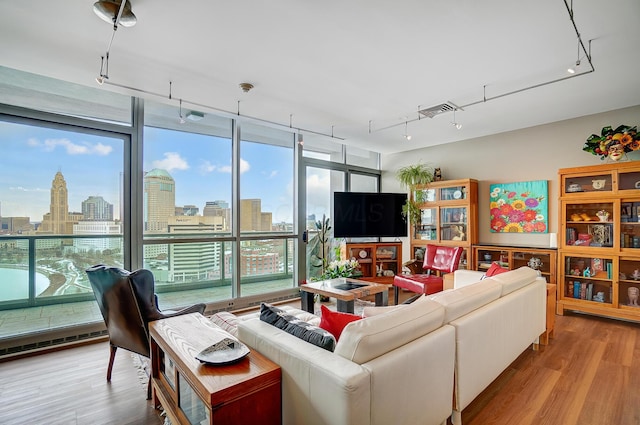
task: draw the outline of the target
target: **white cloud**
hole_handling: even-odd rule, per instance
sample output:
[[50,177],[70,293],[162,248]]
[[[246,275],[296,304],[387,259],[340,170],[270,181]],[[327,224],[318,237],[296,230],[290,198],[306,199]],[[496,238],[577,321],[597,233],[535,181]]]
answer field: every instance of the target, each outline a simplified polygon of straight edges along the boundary
[[20,186],[16,187],[10,187],[9,189],[10,191],[29,192],[48,192],[51,190],[47,189],[37,188],[31,189]]
[[240,172],[241,174],[246,172],[250,170],[251,168],[249,162],[241,158],[240,161]]
[[167,152],[163,154],[165,158],[161,160],[157,160],[152,162],[153,167],[163,169],[169,172],[176,170],[186,170],[190,168],[186,160],[181,157],[178,153],[174,152]]
[[330,179],[330,171],[318,169],[317,173],[309,174],[306,181],[307,189],[307,198],[308,214],[315,214],[318,218],[325,214],[329,217],[331,215],[330,208],[330,201],[329,196],[331,184]]
[[31,138],[27,140],[27,145],[34,147],[41,147],[45,151],[49,152],[53,151],[58,147],[64,148],[69,155],[91,155],[96,154],[102,156],[106,156],[112,152],[113,148],[110,146],[99,143],[94,144],[87,142],[75,143],[67,139],[46,139],[42,142],[35,138]]
[[201,165],[199,166],[199,170],[201,174],[209,174],[219,168],[212,164],[208,161],[202,161]]
[[[240,161],[240,173],[242,174],[250,170],[251,168],[250,164],[245,160],[241,158]],[[225,166],[217,167],[217,170],[222,173],[230,173],[232,172],[232,168],[229,164],[229,166]]]

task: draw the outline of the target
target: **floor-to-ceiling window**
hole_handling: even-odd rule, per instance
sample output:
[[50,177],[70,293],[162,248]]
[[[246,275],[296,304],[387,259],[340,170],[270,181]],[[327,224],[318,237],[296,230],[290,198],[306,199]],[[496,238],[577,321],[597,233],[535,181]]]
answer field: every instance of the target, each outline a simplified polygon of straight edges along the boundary
[[297,229],[295,218],[298,210],[296,203],[296,156],[295,133],[249,123],[243,123],[239,125],[240,143],[238,152],[239,162],[238,176],[239,194],[239,213],[238,226],[240,238],[238,261],[238,274],[241,280],[240,295],[256,295],[280,289],[292,288],[297,285],[295,278],[296,241]]
[[143,176],[142,191],[143,267],[153,271],[160,302],[164,305],[174,304],[179,291],[182,304],[204,300],[211,303],[233,298],[232,275],[229,258],[233,246],[232,229],[232,185],[233,159],[232,120],[190,108],[149,101],[144,102],[144,122],[142,172]]
[[378,192],[379,188],[378,154],[345,146],[330,139],[316,136],[305,139],[304,157],[306,188],[304,195],[306,200],[305,230],[307,243],[306,250],[306,277],[311,280],[318,279],[322,274],[325,266],[332,261],[341,259],[341,245],[346,241],[333,237],[333,196],[335,192]]
[[[309,143],[304,156],[299,130],[234,116],[172,100],[126,96],[0,67],[0,144],[0,269],[13,276],[0,282],[0,355],[20,347],[7,348],[5,342],[19,335],[24,346],[34,348],[51,344],[53,339],[68,342],[93,333],[103,322],[83,270],[98,262],[130,269],[144,267],[153,270],[161,308],[179,307],[197,301],[208,302],[210,310],[240,308],[271,300],[296,297],[298,283],[306,278],[305,255],[298,252],[308,217],[331,214],[331,196],[335,190],[348,190],[349,176],[364,170],[377,179],[373,163],[378,156],[359,151],[352,157],[359,166],[345,166],[345,146],[326,136],[320,144]],[[328,183],[319,198],[311,184],[299,184],[300,167],[310,166],[309,178]],[[50,341],[28,341],[29,335]],[[313,176],[315,171],[329,176]],[[306,204],[314,211],[303,211]]]
[[3,163],[0,169],[0,230],[4,236],[0,242],[0,303],[6,305],[26,306],[82,299],[92,292],[84,269],[101,261],[124,265],[122,207],[123,140],[95,132],[80,132],[69,126],[45,127],[36,121],[21,123],[0,121],[0,132],[3,136]]

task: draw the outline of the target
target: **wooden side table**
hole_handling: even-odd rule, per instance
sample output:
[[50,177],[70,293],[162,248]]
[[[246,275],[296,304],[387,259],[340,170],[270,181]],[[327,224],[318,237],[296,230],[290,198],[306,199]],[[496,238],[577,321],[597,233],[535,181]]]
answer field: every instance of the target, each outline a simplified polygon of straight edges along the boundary
[[547,284],[547,299],[546,322],[546,328],[545,332],[541,335],[540,340],[540,344],[547,345],[549,344],[549,340],[553,337],[554,326],[555,322],[556,308],[556,284]]
[[235,424],[240,425],[252,423],[281,425],[281,368],[253,349],[248,356],[233,364],[222,366],[205,365],[195,358],[198,353],[221,339],[221,330],[199,313],[194,313],[151,322],[149,326],[151,341],[152,384],[156,406],[162,405],[173,424]]

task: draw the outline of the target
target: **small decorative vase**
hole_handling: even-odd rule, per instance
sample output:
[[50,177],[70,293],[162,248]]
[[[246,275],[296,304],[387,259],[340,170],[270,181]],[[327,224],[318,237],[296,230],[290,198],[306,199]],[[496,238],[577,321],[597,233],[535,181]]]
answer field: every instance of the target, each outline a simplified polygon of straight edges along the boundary
[[608,221],[609,217],[609,212],[608,212],[604,210],[601,210],[597,212],[596,215],[602,223]]

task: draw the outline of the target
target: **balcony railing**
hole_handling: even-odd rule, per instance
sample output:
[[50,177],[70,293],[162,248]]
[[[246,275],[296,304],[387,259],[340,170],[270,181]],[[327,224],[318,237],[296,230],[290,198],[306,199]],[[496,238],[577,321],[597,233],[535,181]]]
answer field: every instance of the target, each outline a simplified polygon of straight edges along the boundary
[[[94,300],[93,294],[85,270],[96,263],[124,267],[123,235],[42,235],[36,236],[2,235],[0,241],[0,310]],[[156,282],[156,293],[227,287],[225,291],[216,291],[215,299],[205,300],[211,302],[233,297],[232,285],[233,275],[232,241],[215,239],[180,239],[173,236],[170,240],[157,240],[146,238],[144,244],[144,267],[153,271]],[[250,295],[293,287],[293,240],[286,238],[262,238],[241,242],[241,268],[240,272],[241,294]],[[281,282],[275,286],[266,282]]]

